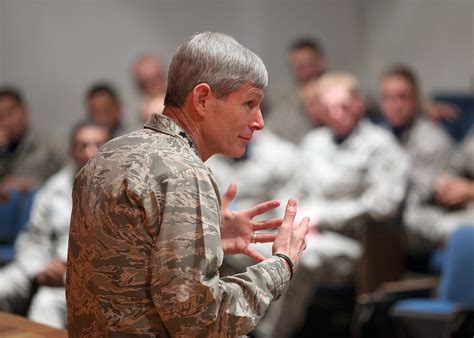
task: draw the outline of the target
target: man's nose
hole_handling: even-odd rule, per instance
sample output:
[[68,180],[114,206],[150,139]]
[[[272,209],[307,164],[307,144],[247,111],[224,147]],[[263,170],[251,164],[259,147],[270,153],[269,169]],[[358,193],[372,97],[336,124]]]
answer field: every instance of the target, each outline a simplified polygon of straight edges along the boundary
[[252,121],[251,128],[256,130],[260,130],[264,128],[264,122],[260,107],[258,110],[255,119]]
[[344,110],[337,107],[329,110],[329,113],[333,119],[339,120],[343,118],[344,118]]

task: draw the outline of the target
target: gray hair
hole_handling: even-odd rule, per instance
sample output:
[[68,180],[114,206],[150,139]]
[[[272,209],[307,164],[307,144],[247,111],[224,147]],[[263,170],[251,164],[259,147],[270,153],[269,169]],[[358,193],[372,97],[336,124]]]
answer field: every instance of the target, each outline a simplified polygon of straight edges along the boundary
[[179,107],[183,105],[186,97],[197,84],[207,83],[218,98],[224,98],[244,84],[248,83],[259,88],[265,88],[268,83],[268,74],[262,60],[254,53],[229,36],[221,33],[207,32],[194,34],[179,46],[171,62],[168,75],[168,82],[164,105]]

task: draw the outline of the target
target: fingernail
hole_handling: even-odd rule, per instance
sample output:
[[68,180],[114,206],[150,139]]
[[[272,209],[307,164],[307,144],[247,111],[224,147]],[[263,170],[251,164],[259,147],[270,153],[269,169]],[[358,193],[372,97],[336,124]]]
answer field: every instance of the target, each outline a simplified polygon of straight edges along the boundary
[[292,207],[296,206],[296,201],[293,199],[289,199],[288,205]]

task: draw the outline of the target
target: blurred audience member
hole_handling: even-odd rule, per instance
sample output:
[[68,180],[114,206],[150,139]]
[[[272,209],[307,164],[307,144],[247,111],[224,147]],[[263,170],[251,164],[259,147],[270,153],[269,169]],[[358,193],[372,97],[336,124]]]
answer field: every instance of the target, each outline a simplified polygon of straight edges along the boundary
[[267,125],[278,135],[296,144],[300,142],[303,136],[313,128],[306,117],[302,112],[303,110],[300,97],[298,93],[302,86],[311,80],[317,78],[323,74],[326,69],[326,61],[324,52],[322,46],[315,40],[306,38],[302,38],[293,42],[287,51],[288,65],[293,77],[293,85],[285,84],[270,91],[270,112],[268,118]]
[[450,166],[440,175],[435,179],[431,198],[422,201],[417,194],[410,194],[407,209],[405,213],[405,222],[409,235],[411,253],[425,255],[437,248],[442,247],[451,234],[462,225],[473,224],[474,216],[474,127],[471,128],[455,155],[451,160]]
[[315,287],[320,284],[340,287],[352,285],[354,276],[355,264],[361,253],[360,245],[357,240],[365,225],[374,223],[382,227],[394,224],[406,192],[408,164],[407,156],[390,134],[362,118],[365,112],[365,104],[359,92],[357,80],[349,73],[326,73],[318,80],[317,91],[318,100],[322,107],[326,126],[315,129],[305,136],[301,144],[301,149],[305,157],[296,169],[294,175],[280,195],[296,196],[300,202],[300,210],[311,216],[313,232],[309,238],[307,248],[301,259],[301,265],[296,272],[288,294],[280,303],[280,308],[276,307],[270,308],[268,319],[271,323],[266,322],[258,328],[264,332],[263,336],[274,337],[287,337],[294,333],[305,317],[305,311],[311,300]]
[[[298,177],[298,194],[304,195],[308,205],[318,213],[316,228],[341,232],[357,230],[357,225],[354,229],[352,224],[362,224],[369,219],[385,221],[394,218],[405,195],[408,158],[389,133],[363,119],[365,112],[365,103],[359,92],[358,82],[351,74],[334,72],[323,76],[318,81],[317,92],[322,111],[321,115],[327,127],[316,128],[306,136],[301,144],[301,148],[311,165],[311,170],[303,169],[304,175]],[[307,181],[301,181],[303,176]]]
[[55,145],[48,134],[39,132],[32,127],[30,123],[30,114],[29,109],[20,92],[17,89],[6,87],[0,88],[0,190],[4,198],[8,198],[6,191],[11,189],[25,191],[35,187],[39,185],[62,166],[64,162],[64,155],[60,148]]
[[430,251],[435,243],[439,244],[441,239],[446,233],[441,236],[441,229],[437,228],[438,220],[421,211],[426,207],[432,206],[444,199],[440,196],[436,198],[437,190],[450,180],[439,176],[444,172],[452,170],[456,171],[459,166],[453,157],[455,153],[454,142],[440,125],[423,115],[418,81],[413,71],[405,66],[393,66],[384,73],[380,85],[380,105],[384,120],[382,124],[395,135],[400,144],[407,152],[411,160],[410,175],[410,187],[403,219],[408,233],[408,243],[410,252],[414,254]]
[[459,149],[457,155],[453,161],[456,162],[450,167],[458,169],[457,172],[445,173],[437,178],[435,186],[435,198],[438,203],[448,208],[456,209],[464,207],[472,201],[474,200],[474,185],[473,181],[474,177],[474,127],[471,127]]
[[122,119],[123,118],[121,101],[115,88],[111,85],[107,83],[96,83],[90,87],[87,93],[86,101],[89,117],[93,120],[108,127],[111,133],[112,138],[122,135],[130,131]]
[[320,77],[326,69],[326,62],[324,52],[322,47],[316,40],[309,38],[303,38],[293,42],[289,49],[288,58],[289,67],[293,75],[295,81],[299,86],[308,82],[309,80]]
[[140,125],[143,126],[143,125],[153,113],[162,113],[164,106],[164,102],[163,97],[157,97],[145,101],[143,104],[141,108],[140,115]]
[[65,328],[66,318],[65,279],[69,226],[72,207],[72,188],[74,176],[78,171],[97,151],[99,147],[109,139],[109,131],[107,127],[92,121],[88,121],[79,124],[74,128],[71,137],[70,151],[73,161],[47,180],[35,197],[29,222],[15,243],[16,257],[14,261],[0,270],[0,310],[21,313],[26,312],[31,295],[34,294],[28,314],[32,320],[57,327]]
[[161,113],[164,107],[164,99],[166,88],[166,76],[162,60],[157,56],[150,54],[145,54],[138,57],[134,63],[132,70],[133,77],[137,88],[143,99],[140,110],[140,120],[142,124],[146,122],[152,113]]
[[307,117],[312,123],[313,128],[321,127],[325,125],[325,112],[319,100],[318,95],[318,79],[314,78],[302,85],[299,91],[300,98],[303,106],[303,110]]

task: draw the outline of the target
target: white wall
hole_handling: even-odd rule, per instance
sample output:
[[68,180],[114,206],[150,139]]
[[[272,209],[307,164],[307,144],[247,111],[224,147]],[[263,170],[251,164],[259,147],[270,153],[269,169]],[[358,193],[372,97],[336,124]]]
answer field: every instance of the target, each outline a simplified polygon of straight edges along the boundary
[[129,73],[131,61],[142,51],[157,51],[169,61],[175,49],[184,38],[197,31],[214,30],[230,34],[259,54],[267,65],[271,84],[288,79],[284,56],[285,49],[292,39],[301,35],[312,35],[324,42],[332,69],[343,69],[354,72],[368,90],[373,91],[380,72],[390,61],[407,61],[417,68],[427,91],[435,89],[465,89],[469,87],[474,73],[474,1],[466,0],[213,0],[0,0],[0,84],[9,83],[22,87],[32,108],[32,119],[42,129],[51,128],[64,135],[68,132],[71,124],[84,116],[83,98],[86,88],[96,80],[105,79],[114,82],[120,90],[126,105],[126,119],[133,122],[138,101]]
[[365,82],[371,90],[375,89],[381,73],[390,63],[405,63],[410,65],[418,72],[425,94],[431,93],[435,91],[474,91],[473,85],[474,77],[474,1],[470,0],[393,0],[387,1],[363,0],[361,4],[363,8],[363,38],[365,42],[365,63],[364,68]]

